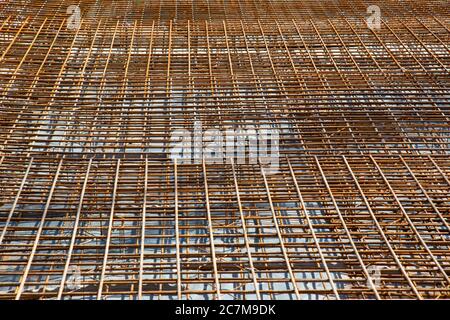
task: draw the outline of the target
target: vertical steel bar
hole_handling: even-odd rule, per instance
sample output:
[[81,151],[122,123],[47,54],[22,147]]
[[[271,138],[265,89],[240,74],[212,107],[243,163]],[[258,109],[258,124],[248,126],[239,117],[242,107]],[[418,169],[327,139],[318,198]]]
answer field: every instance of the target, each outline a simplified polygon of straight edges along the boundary
[[244,241],[246,249],[247,255],[248,261],[249,259],[250,271],[251,271],[253,284],[255,288],[255,292],[258,300],[261,300],[261,296],[258,283],[257,278],[255,271],[255,267],[253,262],[253,258],[251,252],[250,242],[248,238],[248,234],[245,217],[243,211],[238,183],[236,175],[235,167],[233,159],[231,159],[232,172],[237,202],[238,204],[239,211],[244,237]]
[[[356,255],[358,261],[369,284],[375,295],[376,299],[381,299],[378,291],[371,277],[368,272],[368,271],[356,246],[351,234],[349,230],[342,214],[336,201],[327,179],[323,171],[317,156],[314,157],[315,162],[324,183],[332,201],[335,209],[346,235],[349,240],[351,246],[355,255]],[[421,296],[417,293],[418,297]]]
[[16,208],[18,202],[21,194],[24,187],[31,168],[33,163],[34,158],[31,158],[28,165],[22,180],[19,188],[15,197],[4,226],[0,235],[0,245],[2,245],[5,236],[12,217]]
[[120,171],[121,159],[118,159],[117,161],[115,177],[114,178],[114,183],[112,195],[111,207],[109,217],[107,235],[105,245],[103,260],[101,270],[99,285],[97,295],[97,300],[100,300],[102,297],[107,264],[109,250],[111,239],[112,232],[114,219],[114,213],[115,205],[117,194],[117,190]]
[[300,201],[301,209],[303,210],[307,224],[313,238],[316,249],[320,257],[323,266],[328,278],[330,285],[335,296],[337,300],[340,300],[340,296],[335,283],[332,276],[325,258],[323,253],[318,239],[307,210],[302,194],[298,185],[297,179],[291,164],[289,158],[286,158],[289,168],[290,172],[298,197]]
[[177,160],[175,157],[174,162],[174,189],[175,205],[174,209],[175,219],[176,254],[176,259],[177,281],[177,297],[180,301],[182,298],[182,285],[181,262],[181,256],[180,233],[179,211],[178,196],[178,173]]
[[39,244],[39,240],[41,236],[47,214],[53,195],[58,179],[61,168],[63,163],[63,158],[59,162],[53,181],[44,209],[41,220],[40,219],[39,225],[30,255],[23,274],[21,278],[19,286],[16,292],[15,301],[20,299],[31,267],[37,248]]
[[92,164],[92,157],[88,163],[79,201],[73,228],[72,230],[72,234],[68,251],[63,273],[61,279],[60,285],[58,290],[57,299],[60,300],[64,291],[65,284],[68,272],[69,266],[71,262],[74,247],[78,231],[81,214],[83,207],[83,203],[87,186],[89,180],[89,176]]
[[145,157],[144,180],[144,188],[142,214],[141,228],[140,249],[139,273],[138,294],[138,299],[142,301],[143,295],[143,289],[144,267],[145,251],[146,229],[146,212],[147,204],[148,182],[148,159],[149,158]]
[[[378,171],[387,187],[397,203],[405,219],[406,220],[418,239],[425,250],[431,258],[439,270],[442,274],[445,280],[450,284],[450,279],[445,271],[439,262],[426,243],[420,234],[404,208],[397,195],[386,177],[375,159],[372,155],[368,155]],[[420,299],[422,296],[417,297]]]
[[276,231],[280,244],[281,248],[285,261],[291,281],[293,285],[294,292],[298,300],[302,298],[301,297],[297,284],[295,275],[292,269],[291,263],[285,246],[281,231],[279,226],[278,219],[275,212],[269,187],[265,173],[264,168],[260,166],[261,173],[263,178],[267,196],[269,202],[270,208]]
[[221,300],[220,280],[219,282],[218,268],[217,264],[215,244],[214,243],[213,224],[210,207],[208,186],[207,177],[206,163],[203,157],[202,165],[204,182],[205,198],[207,213],[207,220],[208,224],[209,238],[211,254],[211,260],[213,267],[216,295],[217,299]]

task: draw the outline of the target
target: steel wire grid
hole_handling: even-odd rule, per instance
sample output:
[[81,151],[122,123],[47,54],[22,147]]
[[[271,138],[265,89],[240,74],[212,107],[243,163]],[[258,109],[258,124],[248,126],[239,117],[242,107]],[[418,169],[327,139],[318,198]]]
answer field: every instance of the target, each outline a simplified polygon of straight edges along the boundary
[[[447,1],[378,1],[384,17],[380,30],[369,30],[364,19],[368,1],[48,1],[7,1],[0,6],[0,299],[390,299],[394,298],[435,299],[450,298],[449,259],[450,226],[449,89],[450,48],[449,5]],[[200,122],[203,130],[270,126],[279,132],[280,165],[277,174],[267,174],[259,164],[171,161],[172,135],[178,129],[193,131]],[[67,30],[67,6],[79,4],[83,18],[77,30]]]
[[[142,159],[47,159],[7,156],[2,158],[0,180],[2,184],[1,215],[1,275],[0,288],[3,298],[149,298],[172,299],[177,297],[194,299],[231,298],[240,299],[259,298],[343,299],[366,298],[444,298],[449,296],[450,230],[449,226],[450,162],[448,156],[307,156],[283,159],[278,175],[268,175],[257,165],[180,164]],[[371,286],[367,280],[371,270],[378,266],[381,270],[379,282]],[[73,277],[77,269],[82,283],[76,288]]]
[[269,124],[279,129],[284,153],[295,154],[300,150],[310,153],[360,152],[416,152],[449,153],[449,125],[448,68],[450,64],[448,43],[450,33],[443,22],[435,18],[426,22],[391,20],[377,33],[367,28],[364,21],[350,22],[346,19],[302,22],[228,23],[189,22],[181,24],[153,24],[149,27],[136,24],[132,27],[106,26],[100,21],[93,29],[89,25],[76,31],[66,31],[63,21],[53,24],[47,20],[35,26],[26,21],[16,24],[10,20],[2,24],[2,113],[2,148],[4,152],[104,154],[147,153],[165,155],[170,141],[168,133],[180,129],[192,130],[196,121],[201,121],[205,128],[221,128],[252,123],[258,125]]
[[447,0],[430,0],[426,1],[410,0],[383,0],[374,2],[366,0],[304,0],[300,1],[292,0],[159,0],[153,1],[137,0],[20,0],[16,1],[5,1],[3,16],[12,15],[31,16],[33,20],[41,20],[46,17],[53,19],[67,18],[67,8],[72,5],[78,5],[82,10],[84,18],[95,22],[99,18],[133,24],[135,20],[149,24],[153,21],[166,21],[173,20],[184,21],[205,20],[212,21],[233,20],[256,21],[260,19],[278,20],[305,19],[319,19],[344,16],[351,17],[366,17],[367,7],[375,4],[381,7],[384,17],[415,17],[427,15],[446,17],[450,6]]

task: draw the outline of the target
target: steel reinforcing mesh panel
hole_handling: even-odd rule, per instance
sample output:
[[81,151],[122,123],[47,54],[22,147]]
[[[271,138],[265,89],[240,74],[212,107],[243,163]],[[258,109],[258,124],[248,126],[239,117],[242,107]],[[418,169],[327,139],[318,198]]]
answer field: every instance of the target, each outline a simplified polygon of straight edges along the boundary
[[[382,13],[380,29],[369,28],[366,21],[368,1],[268,1],[264,0],[194,1],[47,1],[0,1],[0,299],[339,299],[450,298],[450,72],[450,7],[448,1],[377,1]],[[247,127],[277,130],[277,171],[269,173],[260,161],[237,161],[209,162],[202,158],[174,160],[174,134],[181,131],[195,134],[198,129],[220,133]],[[78,27],[71,27],[74,8],[80,12]]]

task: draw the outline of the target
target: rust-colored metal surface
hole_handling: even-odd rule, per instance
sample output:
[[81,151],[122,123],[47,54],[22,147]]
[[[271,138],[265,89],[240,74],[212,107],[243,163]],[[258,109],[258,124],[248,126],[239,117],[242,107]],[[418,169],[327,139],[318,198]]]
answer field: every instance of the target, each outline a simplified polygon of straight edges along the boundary
[[[450,6],[448,1],[377,1],[382,17],[377,29],[367,24],[369,1],[270,1],[266,0],[78,1],[0,1],[0,299],[450,299]],[[261,159],[251,160],[252,150],[245,149],[243,162],[233,154],[221,163],[201,158],[177,158],[173,140],[177,132],[191,132],[194,141],[198,129],[215,131],[217,137],[233,128],[276,129],[276,171],[268,172]]]

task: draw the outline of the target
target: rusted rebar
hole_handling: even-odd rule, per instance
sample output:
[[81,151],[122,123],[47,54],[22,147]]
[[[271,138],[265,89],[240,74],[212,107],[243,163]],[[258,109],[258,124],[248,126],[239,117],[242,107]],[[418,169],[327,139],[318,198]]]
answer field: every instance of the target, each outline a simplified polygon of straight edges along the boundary
[[[366,18],[369,1],[260,1],[237,0],[107,1],[25,0],[0,3],[0,299],[429,299],[450,298],[450,99],[449,90],[450,50],[449,5],[442,1],[377,1],[382,11],[381,28],[369,28]],[[174,133],[181,131],[191,134],[192,150],[198,151],[198,129],[223,133],[248,126],[256,130],[269,127],[277,132],[277,168],[271,173],[260,159],[248,161],[253,150],[245,149],[246,162],[232,156],[214,164],[204,158],[174,159]],[[81,12],[75,29],[68,8],[74,4]]]

